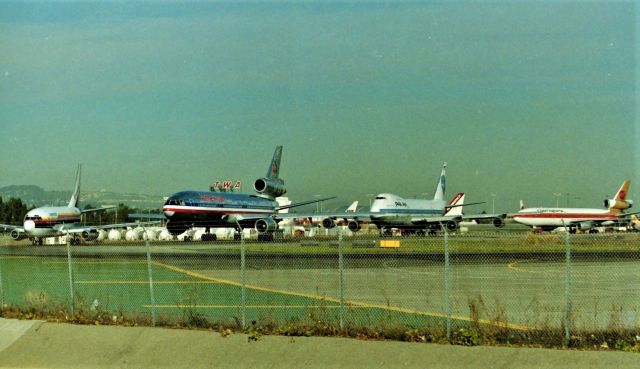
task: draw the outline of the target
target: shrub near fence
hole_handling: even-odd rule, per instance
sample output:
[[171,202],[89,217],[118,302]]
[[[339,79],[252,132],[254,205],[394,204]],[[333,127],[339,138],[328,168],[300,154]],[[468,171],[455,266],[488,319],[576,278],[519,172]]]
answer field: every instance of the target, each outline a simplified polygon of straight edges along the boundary
[[434,236],[398,238],[356,237],[342,230],[314,238],[284,236],[277,242],[259,242],[252,237],[211,243],[170,241],[104,241],[77,246],[65,245],[34,246],[4,238],[0,247],[0,298],[3,314],[62,318],[70,320],[96,319],[104,323],[126,323],[225,328],[265,333],[341,335],[391,338],[416,341],[445,341],[468,345],[495,343],[604,347],[637,350],[640,344],[640,269],[640,233],[610,233],[585,235],[483,232],[453,233]]

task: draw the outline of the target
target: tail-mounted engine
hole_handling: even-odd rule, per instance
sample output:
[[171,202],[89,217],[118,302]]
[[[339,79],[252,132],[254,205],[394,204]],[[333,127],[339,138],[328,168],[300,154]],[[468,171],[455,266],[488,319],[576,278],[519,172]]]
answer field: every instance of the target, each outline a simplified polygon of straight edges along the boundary
[[282,195],[286,193],[286,189],[284,185],[284,181],[280,179],[259,178],[254,183],[254,188],[258,193],[274,198]]
[[273,219],[269,218],[261,218],[263,219],[258,219],[255,223],[255,229],[260,233],[268,232],[272,232],[278,229],[278,225],[277,224]]
[[624,210],[631,208],[633,204],[633,200],[621,200],[611,199],[607,199],[605,200],[604,201],[604,206],[609,209],[613,209]]
[[18,241],[27,238],[27,236],[24,232],[20,232],[17,230],[12,230],[10,233],[10,235],[12,239]]

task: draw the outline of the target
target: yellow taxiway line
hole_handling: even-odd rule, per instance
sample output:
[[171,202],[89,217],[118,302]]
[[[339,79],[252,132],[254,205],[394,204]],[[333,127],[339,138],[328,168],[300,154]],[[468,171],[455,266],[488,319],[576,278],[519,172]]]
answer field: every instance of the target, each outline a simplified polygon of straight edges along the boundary
[[[384,305],[353,301],[344,301],[345,307],[373,308],[396,312],[411,314],[415,315],[442,318],[447,318],[446,314],[430,312],[424,312],[406,308]],[[242,287],[242,284],[237,282],[208,276],[156,261],[151,262],[161,267],[196,278],[238,287]],[[310,294],[273,289],[253,285],[245,284],[245,288],[259,291],[315,299],[322,301],[334,302],[339,304],[341,300],[333,298]],[[535,328],[516,324],[499,322],[482,319],[478,319],[477,322],[499,327],[523,331],[535,330]],[[459,316],[451,316],[452,319],[472,322],[476,320],[467,317]]]

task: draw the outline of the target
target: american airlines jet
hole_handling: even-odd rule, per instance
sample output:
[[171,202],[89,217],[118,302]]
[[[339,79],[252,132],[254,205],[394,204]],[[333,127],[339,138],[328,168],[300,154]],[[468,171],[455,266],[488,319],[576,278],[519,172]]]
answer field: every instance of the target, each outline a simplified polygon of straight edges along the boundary
[[613,199],[608,199],[603,202],[606,209],[580,208],[525,208],[521,200],[521,210],[517,213],[513,215],[513,220],[519,223],[523,224],[546,231],[550,231],[560,227],[567,228],[570,233],[574,233],[578,230],[593,232],[598,232],[594,227],[601,226],[611,225],[630,215],[623,211],[632,207],[633,201],[627,200],[627,196],[630,185],[630,180],[625,180],[616,194]]
[[[253,186],[258,195],[224,192],[215,192],[188,190],[175,193],[168,197],[163,207],[164,216],[167,220],[167,229],[172,235],[177,236],[194,227],[205,227],[205,232],[202,236],[202,241],[216,241],[216,234],[211,232],[211,228],[235,228],[238,232],[244,228],[253,228],[257,230],[259,240],[264,241],[273,240],[273,234],[278,228],[278,222],[287,219],[311,216],[303,214],[283,213],[279,211],[335,198],[331,197],[280,206],[275,199],[286,193],[284,182],[279,176],[280,165],[282,153],[282,146],[277,146],[268,168],[266,176],[255,181]],[[156,216],[147,216],[136,213],[136,218],[156,218]],[[239,238],[239,233],[235,233],[235,238]]]
[[106,207],[95,209],[82,210],[78,207],[80,192],[81,167],[79,164],[77,172],[75,187],[74,191],[67,206],[49,206],[36,208],[28,212],[25,216],[23,226],[0,224],[0,228],[6,230],[10,230],[11,237],[15,240],[30,239],[34,245],[43,245],[43,238],[67,235],[72,235],[71,243],[77,246],[80,242],[80,237],[86,241],[92,241],[98,238],[98,230],[102,229],[123,228],[129,226],[136,226],[142,223],[131,223],[115,224],[99,226],[83,226],[80,224],[81,220],[81,215],[85,213],[105,210],[114,207]]

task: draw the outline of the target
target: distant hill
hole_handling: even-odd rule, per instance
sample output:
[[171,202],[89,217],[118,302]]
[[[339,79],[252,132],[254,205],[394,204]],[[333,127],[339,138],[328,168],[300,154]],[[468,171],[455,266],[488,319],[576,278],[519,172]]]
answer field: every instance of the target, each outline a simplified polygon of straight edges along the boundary
[[[163,201],[162,196],[157,195],[131,194],[126,194],[102,191],[94,192],[81,192],[80,197],[80,202],[81,206],[90,204],[95,206],[110,205],[117,205],[121,203],[133,208],[146,209],[154,209],[161,208]],[[10,197],[20,198],[25,203],[36,207],[41,206],[51,205],[55,206],[67,204],[71,196],[71,191],[47,191],[38,186],[32,185],[13,185],[0,188],[0,195],[5,203]]]

